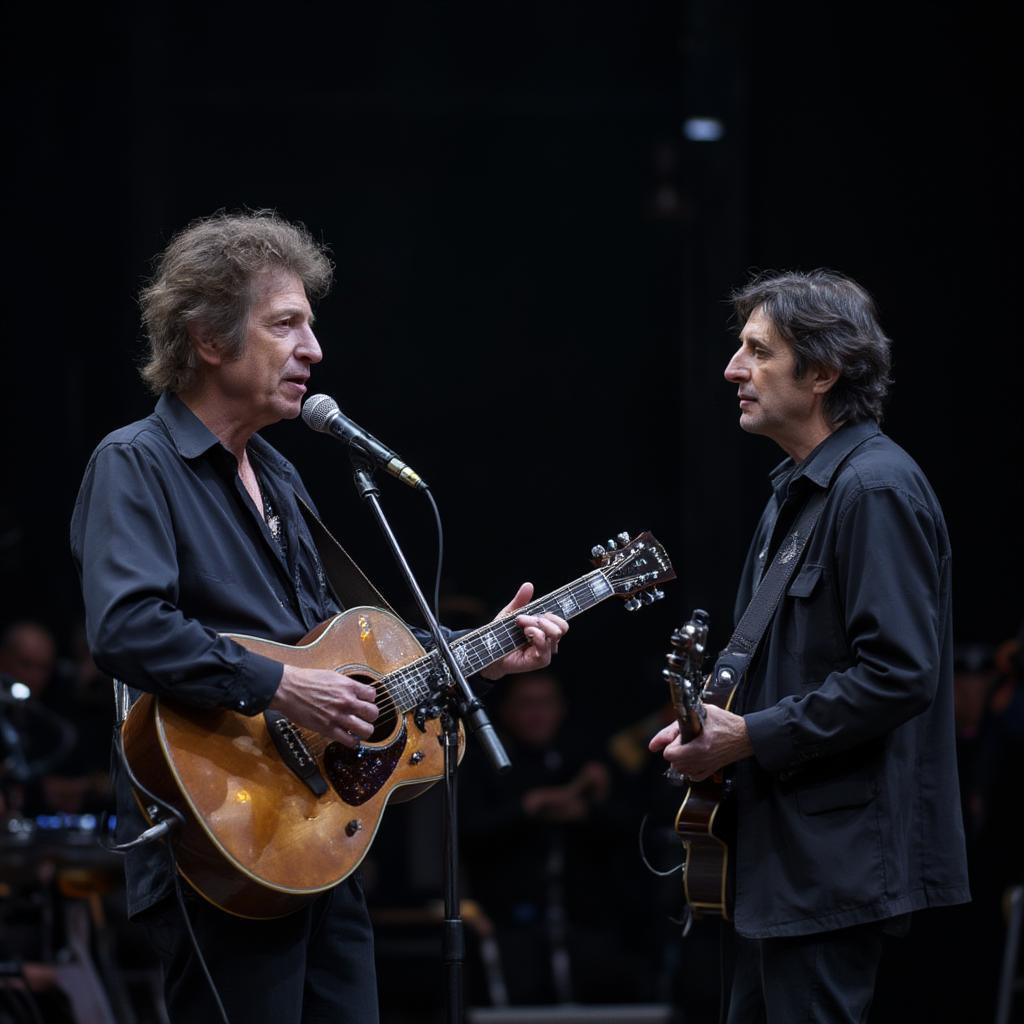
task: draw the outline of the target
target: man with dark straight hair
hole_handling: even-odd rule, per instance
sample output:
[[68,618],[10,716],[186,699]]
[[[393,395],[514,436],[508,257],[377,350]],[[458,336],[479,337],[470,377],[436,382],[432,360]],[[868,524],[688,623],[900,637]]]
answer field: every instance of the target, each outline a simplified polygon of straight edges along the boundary
[[[799,558],[729,709],[709,701],[703,732],[684,743],[674,723],[650,741],[683,776],[698,782],[723,772],[732,777],[736,827],[731,858],[737,957],[729,1014],[731,1024],[766,1021],[862,1022],[867,1019],[886,936],[905,933],[913,912],[969,900],[954,740],[950,546],[940,505],[922,470],[878,427],[889,382],[890,342],[880,327],[872,299],[859,284],[831,270],[759,275],[733,295],[740,345],[725,369],[725,379],[737,387],[741,429],[773,439],[788,456],[771,474],[772,493],[752,541],[739,585],[735,616],[739,620],[771,566]],[[821,509],[802,550],[796,546],[795,525],[807,506]]]

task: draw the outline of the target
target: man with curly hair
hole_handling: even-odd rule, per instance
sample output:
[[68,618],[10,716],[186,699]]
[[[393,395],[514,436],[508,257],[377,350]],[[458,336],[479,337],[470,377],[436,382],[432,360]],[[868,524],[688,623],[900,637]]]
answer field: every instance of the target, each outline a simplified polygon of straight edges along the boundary
[[[225,708],[251,717],[269,710],[350,749],[371,736],[378,712],[374,687],[334,671],[286,665],[248,650],[225,635],[234,632],[292,645],[340,610],[300,503],[314,504],[295,470],[258,432],[269,424],[299,416],[311,373],[322,357],[309,301],[326,293],[333,273],[326,251],[302,226],[261,211],[204,217],[175,236],[159,258],[155,275],[140,297],[150,352],[141,374],[159,398],[154,413],[105,437],[89,461],[73,515],[72,547],[82,580],[90,648],[99,667],[131,688],[198,708]],[[229,915],[182,882],[181,906],[174,900],[174,878],[162,846],[146,844],[128,851],[126,867],[129,914],[150,936],[164,966],[166,1005],[175,1024],[228,1020],[274,1024],[326,1021],[372,1024],[378,1017],[371,925],[357,872],[286,917],[256,920]],[[544,667],[568,627],[560,616],[518,616],[530,645],[491,665],[487,678]],[[127,840],[144,827],[122,772],[117,781],[119,830]],[[502,615],[527,605],[533,588],[525,583]],[[210,972],[210,985],[194,950],[197,945]]]

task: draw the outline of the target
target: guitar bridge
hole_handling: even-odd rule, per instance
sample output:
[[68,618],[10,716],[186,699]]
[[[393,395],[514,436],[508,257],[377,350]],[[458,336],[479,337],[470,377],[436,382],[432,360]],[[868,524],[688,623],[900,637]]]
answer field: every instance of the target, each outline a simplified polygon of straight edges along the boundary
[[279,754],[287,767],[317,796],[322,796],[327,792],[328,786],[317,766],[316,760],[311,754],[294,725],[281,712],[269,710],[264,712],[264,718],[270,735]]

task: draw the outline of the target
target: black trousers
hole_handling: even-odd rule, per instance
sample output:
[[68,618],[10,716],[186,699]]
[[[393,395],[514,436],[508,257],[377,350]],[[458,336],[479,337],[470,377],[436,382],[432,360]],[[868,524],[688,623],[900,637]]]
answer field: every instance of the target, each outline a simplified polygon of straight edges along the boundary
[[728,1018],[729,1024],[865,1024],[871,1007],[878,970],[887,934],[894,934],[893,922],[882,921],[819,934],[775,939],[753,940],[735,936],[736,955]]
[[[247,920],[223,913],[182,883],[185,902],[195,935],[231,1024],[375,1024],[379,1018],[372,931],[360,883],[354,875],[296,913],[274,920]],[[144,929],[159,956],[164,972],[165,1001],[172,1024],[219,1024],[222,1019],[183,922],[177,899],[170,897],[134,919]]]

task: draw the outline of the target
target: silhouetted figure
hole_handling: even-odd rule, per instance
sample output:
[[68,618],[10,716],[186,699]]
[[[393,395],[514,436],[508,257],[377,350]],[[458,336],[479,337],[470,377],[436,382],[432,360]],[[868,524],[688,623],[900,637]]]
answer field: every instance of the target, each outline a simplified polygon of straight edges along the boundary
[[509,1000],[513,1005],[567,1002],[628,1002],[644,998],[650,972],[626,949],[616,905],[622,894],[616,861],[620,848],[621,825],[610,796],[612,775],[593,737],[579,736],[571,729],[561,685],[553,674],[543,671],[502,682],[494,719],[513,767],[500,776],[481,761],[468,756],[460,771],[460,817],[462,863],[466,874],[466,895],[476,899],[495,926]]

